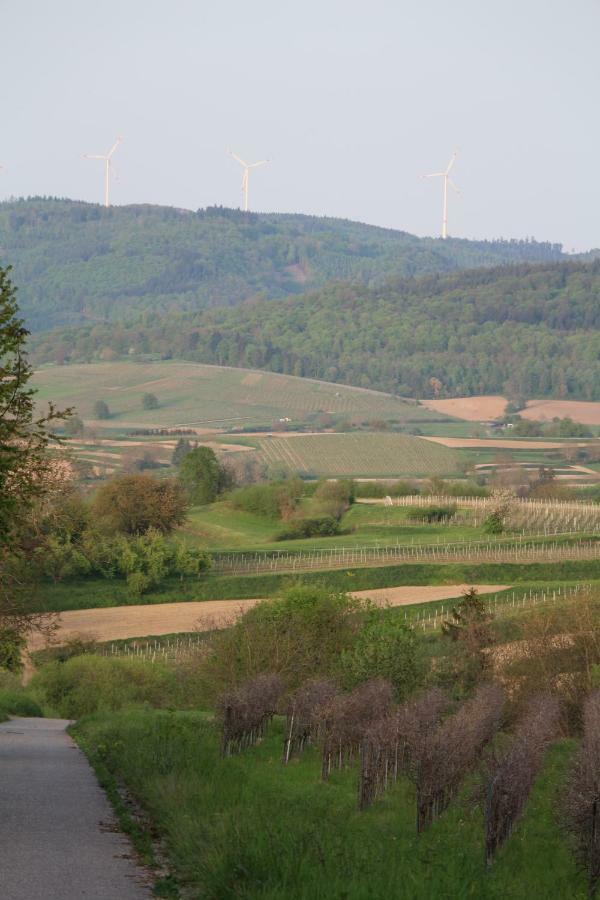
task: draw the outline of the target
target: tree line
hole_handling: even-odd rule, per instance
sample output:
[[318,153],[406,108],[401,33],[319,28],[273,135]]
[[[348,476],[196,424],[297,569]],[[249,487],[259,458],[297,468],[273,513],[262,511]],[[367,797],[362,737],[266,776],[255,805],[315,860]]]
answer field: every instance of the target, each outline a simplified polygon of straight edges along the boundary
[[35,361],[90,361],[102,358],[161,356],[229,366],[248,367],[378,389],[406,396],[445,397],[502,392],[515,401],[537,397],[600,399],[600,371],[595,334],[600,325],[600,261],[588,263],[564,262],[555,264],[507,266],[391,280],[379,287],[337,282],[326,285],[320,291],[275,302],[258,299],[235,309],[171,313],[168,318],[141,317],[128,324],[101,324],[47,334],[35,342]]

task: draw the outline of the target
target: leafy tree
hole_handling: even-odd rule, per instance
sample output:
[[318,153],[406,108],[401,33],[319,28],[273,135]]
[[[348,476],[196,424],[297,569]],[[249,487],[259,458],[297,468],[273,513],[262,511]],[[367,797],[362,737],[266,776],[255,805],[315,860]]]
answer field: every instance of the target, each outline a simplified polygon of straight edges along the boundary
[[142,408],[145,410],[155,410],[159,408],[159,401],[155,394],[151,393],[145,393],[142,398]]
[[452,671],[445,674],[452,679],[461,682],[466,687],[471,687],[480,679],[483,672],[487,669],[489,662],[488,656],[485,651],[496,641],[491,625],[494,618],[488,611],[476,588],[470,588],[464,592],[460,601],[452,610],[450,618],[442,623],[442,633],[452,641],[455,646],[455,652],[448,661]]
[[22,656],[26,643],[23,630],[17,627],[5,627],[0,629],[0,671],[4,669],[11,672],[17,673],[21,671],[23,667]]
[[109,419],[111,414],[108,406],[106,402],[102,400],[98,400],[94,403],[93,410],[93,418],[101,420],[105,420]]
[[142,534],[151,529],[167,533],[185,520],[187,505],[185,496],[178,483],[171,479],[160,480],[148,475],[134,474],[115,477],[99,488],[92,502],[92,517],[101,529],[109,533]]
[[81,436],[84,432],[84,422],[79,416],[72,416],[66,420],[64,427],[65,434],[69,437]]
[[203,668],[206,691],[219,693],[222,688],[238,684],[263,672],[275,672],[283,678],[287,687],[295,689],[310,678],[328,676],[339,672],[341,653],[353,645],[363,620],[365,604],[345,594],[319,587],[297,586],[286,590],[281,597],[257,605],[243,615],[232,627],[215,635],[211,654]]
[[43,627],[47,623],[43,617],[32,615],[28,608],[30,568],[28,564],[30,537],[29,521],[34,503],[64,478],[64,467],[47,451],[50,438],[49,426],[53,420],[66,417],[70,411],[59,413],[51,403],[46,415],[36,416],[34,406],[34,390],[29,386],[32,370],[27,360],[25,346],[28,333],[18,315],[15,290],[11,282],[8,269],[0,269],[0,633],[21,635],[31,627]]
[[228,487],[228,473],[220,464],[213,450],[208,447],[196,447],[184,455],[179,465],[179,479],[191,504],[202,505],[213,502],[219,494]]
[[370,614],[369,619],[357,638],[353,646],[342,654],[341,664],[344,677],[349,687],[377,678],[386,679],[393,687],[397,700],[402,700],[415,690],[422,676],[416,636],[412,628],[403,621],[395,617],[391,617],[381,610],[373,610]]
[[181,437],[178,440],[173,452],[171,460],[173,466],[178,467],[187,453],[188,453],[193,449],[189,439]]

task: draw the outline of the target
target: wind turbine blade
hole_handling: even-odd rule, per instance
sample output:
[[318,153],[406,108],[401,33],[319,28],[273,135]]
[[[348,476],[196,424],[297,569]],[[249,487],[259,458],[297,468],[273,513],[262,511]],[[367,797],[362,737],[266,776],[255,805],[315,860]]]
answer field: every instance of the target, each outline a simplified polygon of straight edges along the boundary
[[446,176],[449,173],[453,166],[455,162],[457,155],[457,151],[455,151],[445,171]]
[[448,182],[456,193],[460,195],[462,193],[461,192],[457,187],[449,176],[447,178]]
[[253,168],[261,166],[266,164],[270,161],[268,160],[261,160],[263,161],[256,162],[247,166],[249,168]]
[[102,155],[83,154],[83,158],[89,159],[93,159],[106,160],[107,158],[106,156]]
[[107,155],[107,157],[109,160],[119,145],[122,141],[122,137],[118,137],[116,141],[110,150]]
[[238,156],[230,150],[227,150],[227,154],[230,156],[235,160],[241,165],[246,168],[248,167],[248,164]]
[[419,176],[422,178],[429,178],[442,177],[447,173],[441,172],[438,172],[434,173],[426,174]]

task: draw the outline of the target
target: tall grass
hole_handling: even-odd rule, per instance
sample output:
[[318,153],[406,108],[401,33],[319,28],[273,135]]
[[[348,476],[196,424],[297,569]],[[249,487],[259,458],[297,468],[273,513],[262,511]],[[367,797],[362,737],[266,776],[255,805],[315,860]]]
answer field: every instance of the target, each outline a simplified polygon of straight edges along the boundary
[[217,729],[205,714],[139,710],[86,719],[77,725],[74,734],[104,778],[122,779],[142,803],[165,839],[168,853],[179,881],[193,898],[253,898],[319,900],[400,897],[410,900],[474,897],[483,900],[536,897],[577,900],[586,896],[585,877],[576,870],[553,812],[554,795],[573,747],[566,741],[553,748],[513,838],[501,849],[493,872],[485,872],[482,813],[463,793],[424,835],[415,835],[413,787],[403,779],[373,807],[363,813],[356,810],[357,771],[334,772],[326,784],[321,781],[319,753],[311,748],[287,766],[280,764],[284,723],[276,719],[263,743],[236,757],[220,758]]

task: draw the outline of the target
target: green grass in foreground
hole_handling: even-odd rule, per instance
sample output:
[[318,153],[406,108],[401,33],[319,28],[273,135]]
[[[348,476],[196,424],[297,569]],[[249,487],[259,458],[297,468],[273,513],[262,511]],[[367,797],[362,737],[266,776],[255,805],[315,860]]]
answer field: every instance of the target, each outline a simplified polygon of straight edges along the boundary
[[314,572],[302,574],[271,574],[251,576],[207,576],[198,581],[181,583],[177,578],[166,581],[162,588],[148,593],[139,598],[132,597],[123,581],[90,578],[72,579],[61,583],[40,585],[32,605],[38,610],[57,611],[130,605],[227,599],[268,598],[294,583],[321,584],[340,590],[362,590],[407,585],[504,584],[542,587],[545,583],[549,588],[562,584],[600,580],[600,560],[553,563],[510,564],[506,563],[467,564],[416,564]]
[[222,760],[218,754],[218,738],[212,722],[203,714],[144,710],[83,719],[75,728],[75,737],[88,754],[106,787],[124,782],[143,805],[151,821],[163,837],[175,875],[188,897],[324,900],[380,900],[392,896],[406,900],[538,898],[581,900],[586,896],[585,878],[577,871],[556,815],[555,802],[574,743],[565,740],[552,747],[517,829],[489,872],[484,865],[482,815],[465,791],[423,836],[414,834],[414,787],[404,780],[365,813],[356,810],[356,769],[335,774],[327,784],[320,781],[320,759],[314,749],[285,768],[280,761],[284,725],[276,719],[262,744],[236,757]]

